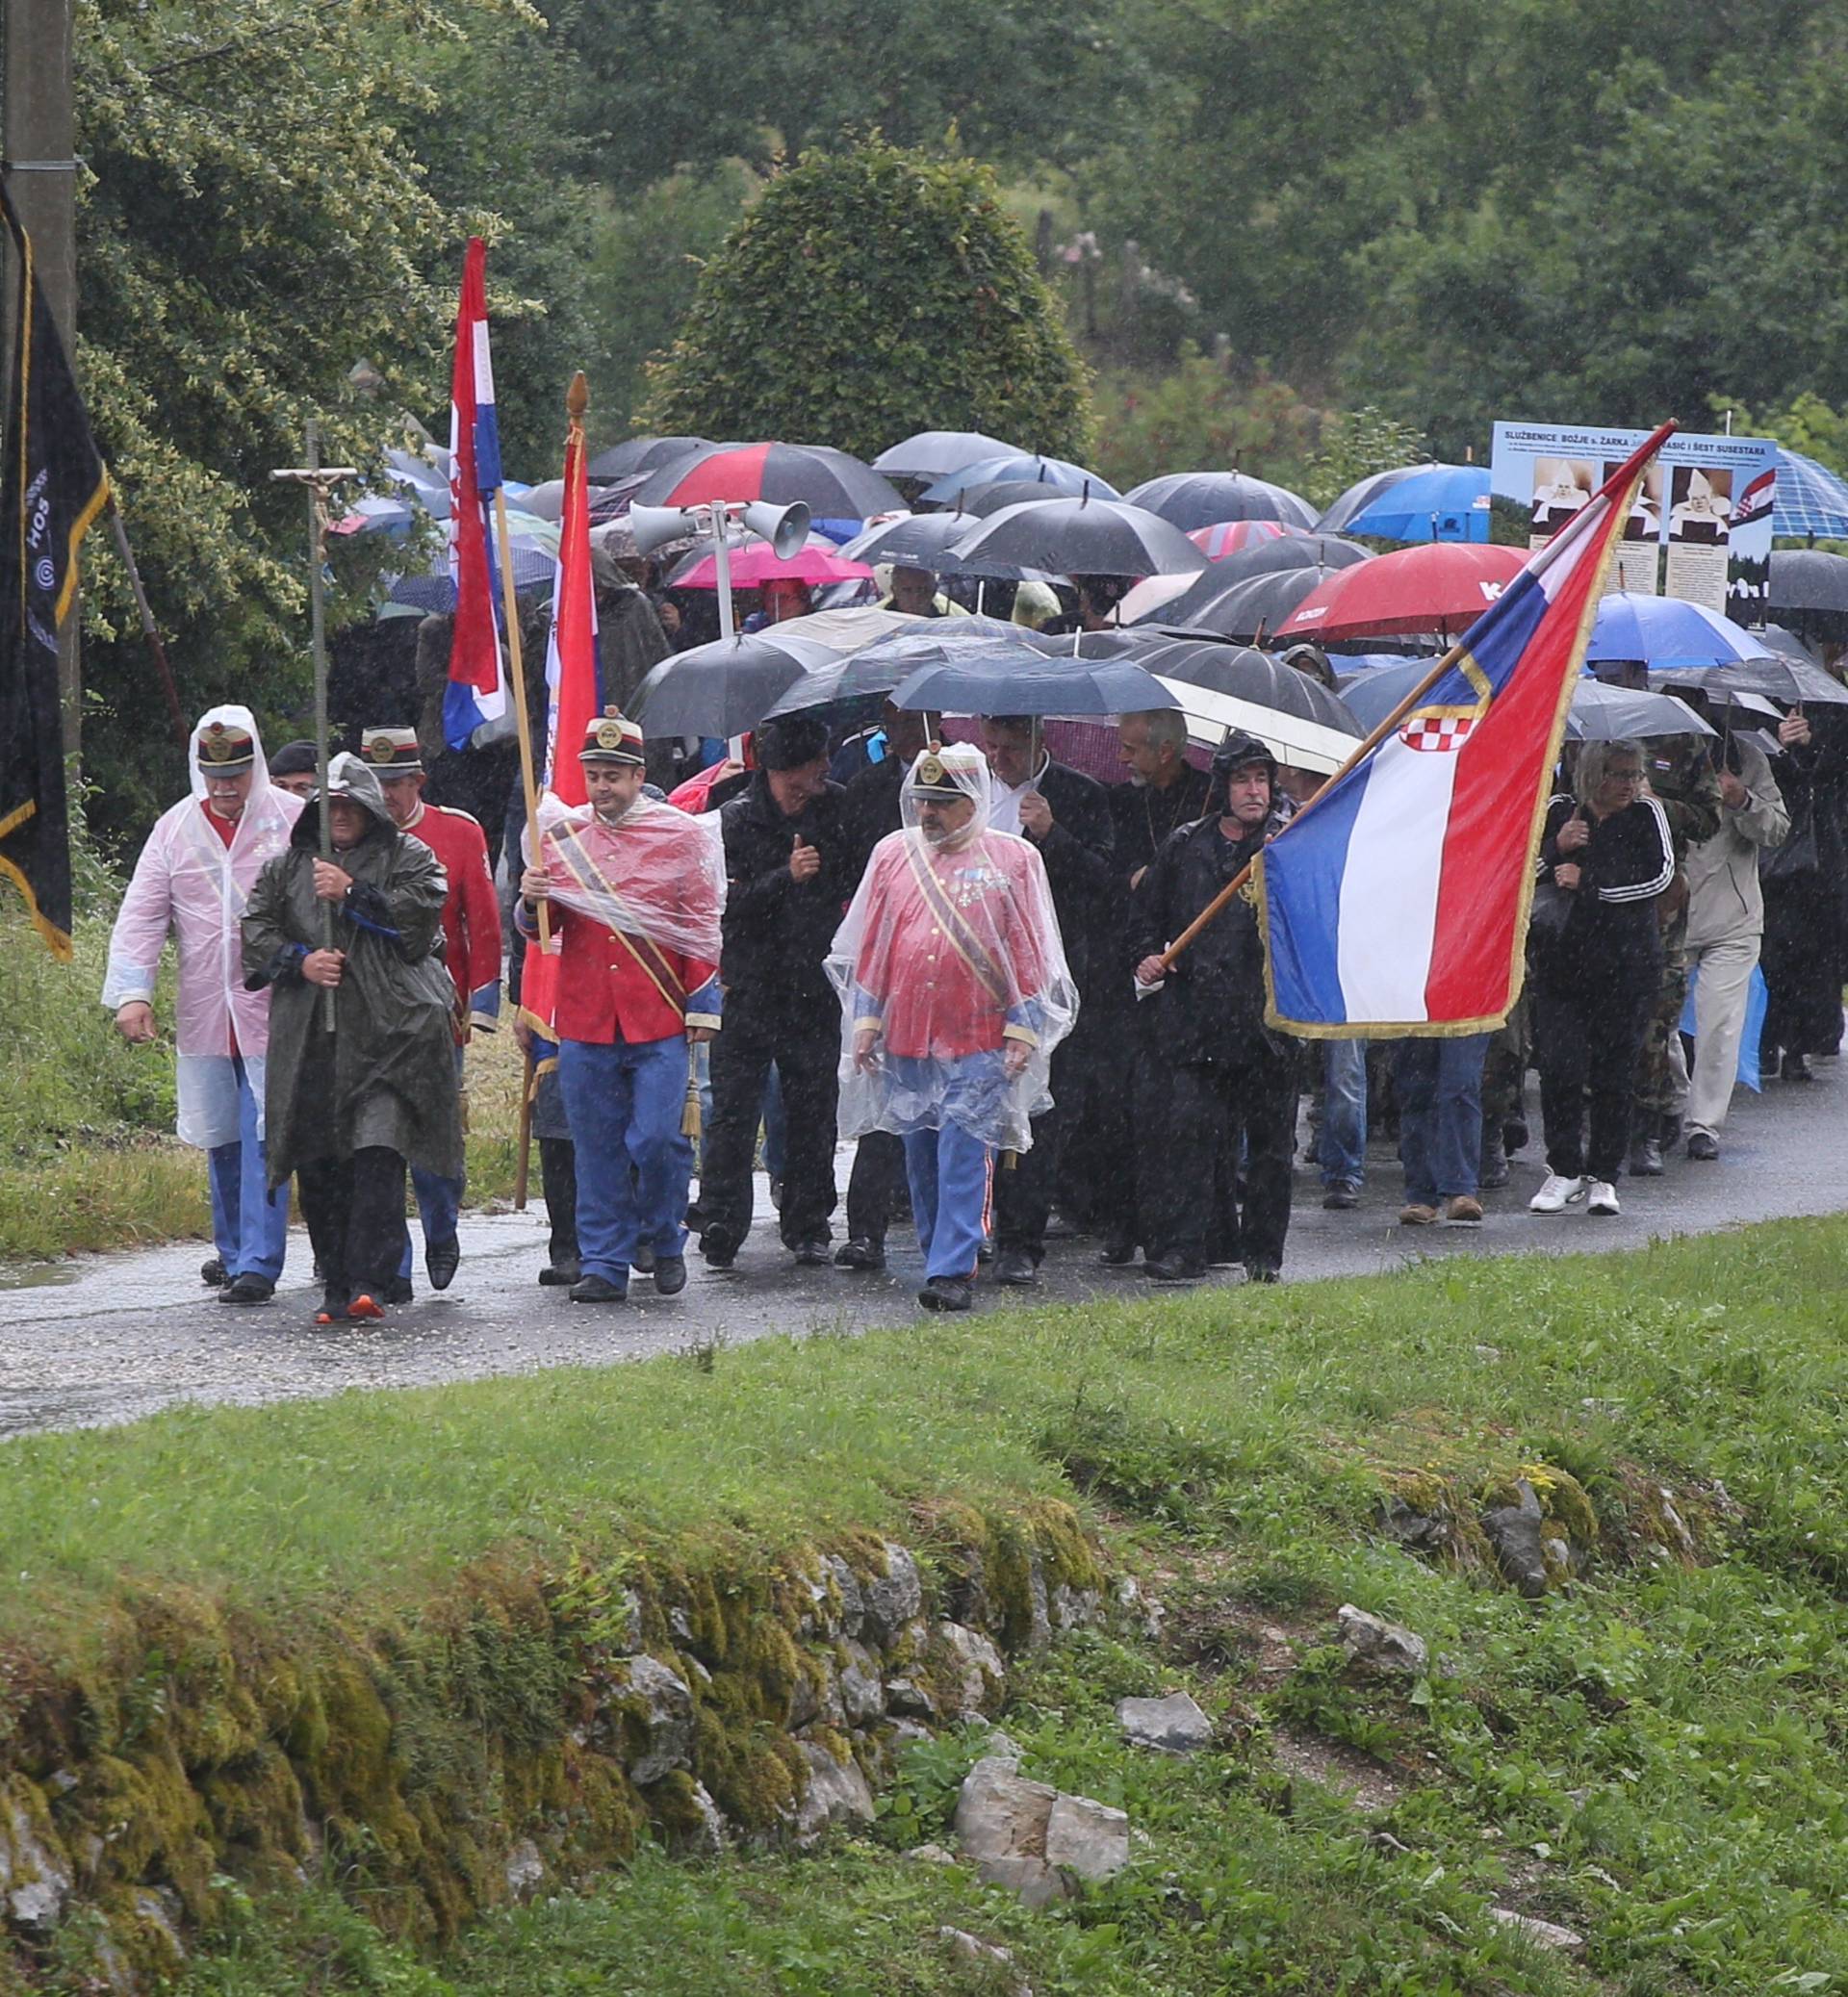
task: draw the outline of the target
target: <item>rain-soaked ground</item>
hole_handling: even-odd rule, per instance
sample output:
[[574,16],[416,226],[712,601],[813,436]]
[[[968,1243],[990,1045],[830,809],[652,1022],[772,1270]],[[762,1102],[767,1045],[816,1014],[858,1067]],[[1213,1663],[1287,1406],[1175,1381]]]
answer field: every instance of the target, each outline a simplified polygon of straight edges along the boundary
[[[819,1328],[855,1330],[913,1319],[921,1265],[908,1226],[894,1229],[885,1275],[794,1269],[777,1241],[760,1180],[757,1224],[732,1273],[713,1273],[690,1254],[688,1289],[668,1300],[639,1281],[627,1307],[589,1309],[535,1285],[544,1241],[543,1211],[465,1215],[462,1267],[447,1294],[424,1293],[377,1326],[317,1328],[306,1235],[295,1230],[282,1287],[271,1305],[247,1310],[219,1307],[198,1280],[204,1247],[192,1242],[0,1273],[0,1434],[128,1421],[178,1400],[253,1402],[655,1355],[691,1345]],[[1848,1204],[1848,1132],[1843,1129],[1843,1064],[1825,1060],[1810,1086],[1774,1084],[1762,1098],[1738,1091],[1718,1165],[1672,1158],[1664,1179],[1619,1182],[1622,1216],[1530,1216],[1525,1203],[1543,1175],[1536,1134],[1505,1191],[1484,1196],[1489,1217],[1480,1229],[1399,1227],[1402,1176],[1387,1146],[1374,1145],[1359,1210],[1325,1213],[1317,1173],[1299,1166],[1285,1280],[1392,1270],[1416,1258],[1637,1246],[1652,1237],[1709,1231],[1758,1218],[1835,1212]],[[1008,1293],[984,1284],[977,1307],[989,1311],[1144,1293],[1144,1276],[1099,1267],[1093,1241],[1055,1239],[1036,1291]],[[1227,1288],[1243,1279],[1229,1270],[1209,1279]],[[843,1190],[850,1147],[839,1160]]]

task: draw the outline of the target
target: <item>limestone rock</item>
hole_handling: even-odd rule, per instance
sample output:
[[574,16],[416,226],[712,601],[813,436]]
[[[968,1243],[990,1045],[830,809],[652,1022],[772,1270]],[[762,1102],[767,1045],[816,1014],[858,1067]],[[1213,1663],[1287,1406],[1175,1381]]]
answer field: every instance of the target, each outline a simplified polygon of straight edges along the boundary
[[1547,1593],[1548,1575],[1543,1541],[1544,1512],[1531,1486],[1525,1478],[1517,1483],[1518,1503],[1495,1507],[1483,1512],[1480,1523],[1505,1578],[1524,1598],[1536,1599]]
[[1161,1699],[1125,1699],[1117,1703],[1116,1716],[1125,1736],[1132,1744],[1176,1754],[1194,1754],[1211,1743],[1213,1721],[1189,1694],[1180,1691]]
[[1016,1768],[1024,1757],[1024,1750],[1004,1730],[998,1728],[989,1728],[984,1739],[984,1757],[1004,1761]]
[[1490,1918],[1502,1927],[1512,1930],[1537,1945],[1562,1952],[1576,1951],[1584,1947],[1584,1937],[1571,1929],[1508,1908],[1492,1906],[1488,1910]]
[[1097,1590],[1073,1588],[1064,1583],[1057,1583],[1051,1592],[1049,1614],[1055,1628],[1065,1630],[1091,1626],[1098,1621],[1103,1600]]
[[905,1626],[920,1616],[923,1600],[922,1582],[915,1560],[906,1549],[888,1541],[884,1546],[886,1572],[864,1582],[861,1589],[866,1632],[874,1642],[887,1646],[897,1641]]
[[904,1856],[911,1861],[943,1865],[953,1865],[956,1861],[954,1855],[941,1846],[933,1842],[919,1845],[907,1850]]
[[1047,1591],[1042,1562],[1037,1552],[1029,1555],[1029,1592],[1030,1623],[1028,1634],[1028,1649],[1038,1653],[1051,1643],[1052,1632]]
[[856,1638],[861,1633],[864,1617],[864,1598],[859,1578],[846,1561],[835,1555],[826,1555],[823,1560],[823,1569],[838,1599],[839,1608],[831,1619],[831,1632]]
[[47,1830],[40,1833],[23,1801],[0,1797],[5,1815],[0,1815],[0,1901],[14,1926],[40,1935],[56,1926],[73,1883],[68,1864]]
[[695,1782],[692,1789],[691,1801],[700,1817],[700,1830],[695,1833],[690,1849],[699,1856],[718,1856],[727,1846],[729,1835],[725,1819],[714,1800],[703,1784]]
[[937,1635],[955,1655],[961,1673],[958,1711],[964,1714],[980,1714],[1005,1684],[1006,1665],[997,1648],[986,1635],[965,1626],[948,1621],[937,1624]]
[[948,1943],[959,1954],[976,1962],[1003,1966],[1011,1964],[1014,1959],[1012,1951],[1001,1945],[985,1941],[969,1933],[951,1926],[940,1926],[937,1931],[939,1937]]
[[1089,1882],[1110,1879],[1127,1864],[1130,1854],[1129,1821],[1125,1812],[1086,1798],[1059,1793],[1052,1804],[1046,1826],[1045,1857],[1049,1864]]
[[1427,1669],[1428,1653],[1424,1641],[1408,1629],[1346,1603],[1338,1609],[1336,1619],[1349,1660],[1376,1672],[1420,1675]]
[[1128,1574],[1117,1576],[1113,1593],[1117,1609],[1137,1626],[1142,1634],[1153,1640],[1161,1640],[1167,1613],[1161,1603],[1144,1594],[1136,1578]]
[[536,1844],[528,1839],[517,1843],[508,1851],[504,1867],[506,1883],[510,1895],[517,1900],[526,1900],[537,1889],[544,1880],[546,1868]]
[[874,1798],[863,1775],[855,1762],[840,1763],[827,1749],[813,1742],[799,1743],[809,1772],[807,1789],[795,1807],[790,1825],[795,1843],[803,1848],[815,1842],[832,1823],[841,1822],[871,1823],[875,1815]]
[[845,1719],[852,1728],[866,1727],[881,1716],[886,1707],[886,1693],[878,1662],[871,1651],[850,1637],[840,1645],[846,1660],[840,1665],[836,1678],[836,1688]]
[[674,1672],[652,1656],[641,1652],[621,1667],[627,1677],[627,1691],[643,1733],[643,1746],[628,1768],[630,1779],[640,1788],[658,1780],[671,1770],[690,1765],[694,1729],[693,1695],[686,1683]]

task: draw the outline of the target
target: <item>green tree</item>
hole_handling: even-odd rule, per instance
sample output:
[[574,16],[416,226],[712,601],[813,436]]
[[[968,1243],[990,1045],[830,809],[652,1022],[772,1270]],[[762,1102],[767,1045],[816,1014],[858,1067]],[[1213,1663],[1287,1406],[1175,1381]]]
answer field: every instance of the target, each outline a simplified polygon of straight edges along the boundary
[[1087,376],[1023,235],[999,205],[992,171],[966,159],[938,160],[873,139],[843,154],[811,152],[773,176],[760,198],[702,273],[691,309],[670,350],[651,371],[650,422],[663,430],[830,443],[866,456],[916,428],[982,428],[1061,455],[1083,455],[1091,440]]

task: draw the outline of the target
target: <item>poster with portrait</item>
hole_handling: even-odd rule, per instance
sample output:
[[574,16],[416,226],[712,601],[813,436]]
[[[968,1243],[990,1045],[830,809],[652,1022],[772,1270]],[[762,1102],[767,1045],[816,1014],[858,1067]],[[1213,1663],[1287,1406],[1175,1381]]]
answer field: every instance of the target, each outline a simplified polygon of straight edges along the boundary
[[[1769,439],[1676,433],[1652,462],[1612,559],[1606,588],[1667,595],[1700,602],[1747,624],[1760,621],[1767,579],[1778,447]],[[1649,435],[1648,430],[1497,422],[1492,433],[1491,496],[1527,513],[1530,546],[1538,546],[1593,495]]]

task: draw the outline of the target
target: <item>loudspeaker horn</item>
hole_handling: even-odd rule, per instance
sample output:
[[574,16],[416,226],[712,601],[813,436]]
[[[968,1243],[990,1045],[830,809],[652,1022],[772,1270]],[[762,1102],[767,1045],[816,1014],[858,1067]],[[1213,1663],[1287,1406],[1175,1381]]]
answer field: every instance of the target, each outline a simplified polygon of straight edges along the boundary
[[689,511],[678,507],[631,506],[627,518],[638,551],[646,556],[670,542],[686,538],[698,532],[698,521]]
[[782,506],[757,500],[745,506],[741,516],[744,526],[768,542],[779,559],[788,559],[805,546],[810,527],[810,510],[806,502],[798,501]]

